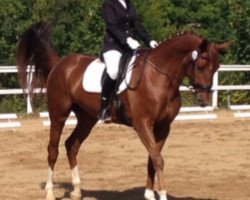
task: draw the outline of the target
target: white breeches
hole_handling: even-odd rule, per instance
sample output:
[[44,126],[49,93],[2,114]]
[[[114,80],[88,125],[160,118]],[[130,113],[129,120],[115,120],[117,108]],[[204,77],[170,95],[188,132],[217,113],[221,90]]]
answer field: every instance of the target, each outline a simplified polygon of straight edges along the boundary
[[116,80],[118,75],[119,66],[120,60],[122,56],[122,54],[118,51],[114,50],[110,50],[110,51],[104,53],[103,56],[105,64],[107,68],[107,72],[111,79]]

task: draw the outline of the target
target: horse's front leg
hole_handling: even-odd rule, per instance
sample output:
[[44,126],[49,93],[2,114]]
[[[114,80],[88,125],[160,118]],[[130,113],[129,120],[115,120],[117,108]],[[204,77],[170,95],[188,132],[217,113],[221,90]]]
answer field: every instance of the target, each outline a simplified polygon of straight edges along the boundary
[[[146,185],[146,189],[144,195],[145,199],[150,200],[155,200],[154,190],[155,174],[157,174],[158,186],[158,193],[160,197],[160,200],[167,200],[167,195],[165,187],[163,172],[164,168],[164,163],[163,159],[161,155],[161,151],[165,143],[169,130],[169,126],[163,128],[157,129],[153,129],[153,127],[149,127],[147,126],[151,123],[145,123],[144,122],[145,126],[140,126],[138,130],[138,134],[149,153],[148,166],[148,176]],[[152,131],[154,130],[155,132]]]
[[[148,162],[148,175],[147,180],[146,187],[145,191],[144,196],[146,200],[156,200],[154,191],[155,177],[156,171],[154,167],[153,163],[149,155]],[[166,200],[167,198],[166,190],[163,189],[162,191],[160,188],[158,193],[160,197],[160,200]]]
[[154,191],[155,175],[156,172],[153,166],[153,163],[149,155],[148,159],[147,172],[147,178],[146,189],[144,195],[145,199],[148,200],[156,200],[155,197]]
[[[148,164],[148,175],[147,180],[146,187],[145,191],[144,196],[146,200],[156,200],[154,192],[154,188],[155,178],[156,171],[154,163],[149,155]],[[163,174],[164,164],[162,157],[161,159],[162,159],[161,163],[158,163],[158,166],[160,166],[160,171],[159,169],[157,174],[158,180],[159,187],[158,185],[159,190],[158,193],[160,200],[167,200],[167,193],[165,189],[164,178]]]

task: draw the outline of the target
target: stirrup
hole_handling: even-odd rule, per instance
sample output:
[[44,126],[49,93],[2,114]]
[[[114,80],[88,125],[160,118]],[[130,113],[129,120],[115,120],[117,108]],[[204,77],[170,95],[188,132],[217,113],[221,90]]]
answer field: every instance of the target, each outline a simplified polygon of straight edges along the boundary
[[99,112],[99,113],[98,117],[102,124],[103,123],[110,123],[111,121],[111,117],[110,113],[109,108],[105,108],[103,109]]

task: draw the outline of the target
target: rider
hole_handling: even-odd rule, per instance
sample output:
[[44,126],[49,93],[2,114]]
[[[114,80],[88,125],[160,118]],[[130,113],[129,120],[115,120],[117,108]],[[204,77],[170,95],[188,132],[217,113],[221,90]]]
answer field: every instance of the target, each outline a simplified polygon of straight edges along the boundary
[[110,119],[109,106],[109,102],[113,89],[114,89],[118,73],[119,63],[122,56],[125,52],[137,49],[140,45],[136,39],[134,33],[135,33],[148,45],[152,48],[155,48],[158,44],[156,41],[152,40],[140,21],[134,6],[130,0],[105,0],[102,7],[101,13],[106,25],[106,33],[104,38],[103,47],[101,51],[106,67],[107,71],[107,75],[105,79],[102,87],[101,98],[101,105],[99,113],[99,119],[104,122]]

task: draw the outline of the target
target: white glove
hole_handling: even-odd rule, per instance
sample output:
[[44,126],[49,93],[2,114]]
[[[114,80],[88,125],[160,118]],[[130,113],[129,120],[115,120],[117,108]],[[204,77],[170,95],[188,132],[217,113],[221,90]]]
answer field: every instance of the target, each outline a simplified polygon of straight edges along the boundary
[[138,41],[133,39],[134,38],[128,37],[127,39],[127,43],[129,47],[133,50],[137,49],[140,45]]
[[149,45],[150,45],[151,48],[155,48],[159,45],[158,44],[155,40],[151,40]]

